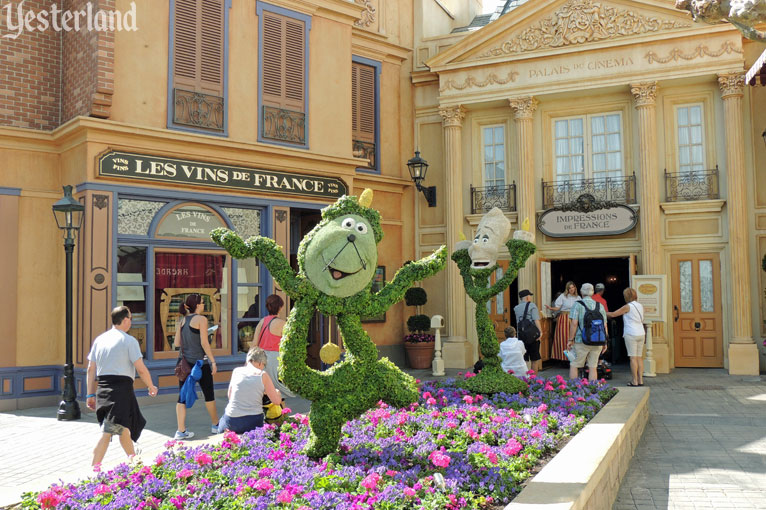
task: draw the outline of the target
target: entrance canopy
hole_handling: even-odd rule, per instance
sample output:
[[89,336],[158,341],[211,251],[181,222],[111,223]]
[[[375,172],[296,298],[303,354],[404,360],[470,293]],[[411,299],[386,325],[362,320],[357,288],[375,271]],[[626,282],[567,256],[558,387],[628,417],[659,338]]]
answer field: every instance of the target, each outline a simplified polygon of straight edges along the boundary
[[766,49],[764,51],[746,74],[745,80],[747,84],[752,85],[756,85],[756,81],[760,76],[760,84],[766,86]]

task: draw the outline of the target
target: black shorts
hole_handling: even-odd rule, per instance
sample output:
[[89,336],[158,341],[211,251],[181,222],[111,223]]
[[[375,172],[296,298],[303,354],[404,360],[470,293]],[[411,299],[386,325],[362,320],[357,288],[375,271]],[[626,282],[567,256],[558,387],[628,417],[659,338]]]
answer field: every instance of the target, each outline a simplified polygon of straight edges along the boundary
[[541,359],[540,350],[540,343],[539,339],[529,343],[524,343],[527,352],[525,353],[524,358],[525,361],[536,361]]
[[[203,393],[205,402],[215,401],[214,386],[214,381],[213,381],[211,365],[208,363],[204,363],[201,368],[202,374],[200,379],[198,382]],[[184,382],[179,382],[179,391],[183,386]],[[182,403],[179,395],[178,403]]]

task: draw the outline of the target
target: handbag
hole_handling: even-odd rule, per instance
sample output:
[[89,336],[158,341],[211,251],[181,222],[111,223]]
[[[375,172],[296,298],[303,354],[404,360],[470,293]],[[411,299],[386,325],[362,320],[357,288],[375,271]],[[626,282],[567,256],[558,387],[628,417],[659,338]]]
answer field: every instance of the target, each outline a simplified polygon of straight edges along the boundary
[[180,382],[184,382],[189,375],[192,369],[192,365],[184,358],[183,353],[183,338],[181,338],[180,355],[175,366],[174,373]]

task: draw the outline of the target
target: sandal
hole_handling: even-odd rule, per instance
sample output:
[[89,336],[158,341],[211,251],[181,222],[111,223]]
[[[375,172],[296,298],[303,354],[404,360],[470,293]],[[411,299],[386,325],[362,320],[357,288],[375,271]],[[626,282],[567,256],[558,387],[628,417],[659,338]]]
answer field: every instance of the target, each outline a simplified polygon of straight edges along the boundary
[[630,382],[626,384],[628,385],[626,386],[631,387],[638,387],[642,385],[631,383],[633,382]]

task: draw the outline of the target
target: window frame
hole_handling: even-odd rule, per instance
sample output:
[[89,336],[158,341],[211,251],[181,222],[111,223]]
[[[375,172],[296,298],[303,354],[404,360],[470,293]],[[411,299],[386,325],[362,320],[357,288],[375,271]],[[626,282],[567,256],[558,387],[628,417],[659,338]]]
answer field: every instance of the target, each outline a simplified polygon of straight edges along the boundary
[[[686,103],[673,104],[673,121],[675,140],[675,148],[676,158],[675,156],[676,170],[679,173],[686,173],[693,174],[698,171],[704,171],[708,169],[707,164],[707,154],[705,126],[705,106],[703,101],[697,101]],[[696,106],[700,107],[700,120],[701,144],[700,142],[702,159],[701,168],[697,170],[693,169],[694,164],[686,165],[693,168],[689,170],[683,170],[681,160],[680,126],[679,121],[679,110],[682,108],[690,108]],[[694,145],[690,143],[684,146],[690,149]],[[685,127],[690,130],[692,124],[687,124]],[[689,133],[689,139],[691,142],[691,133]]]
[[380,142],[380,77],[382,69],[382,64],[380,62],[356,55],[352,55],[352,63],[368,66],[374,68],[374,115],[375,119],[374,126],[375,160],[376,164],[374,168],[366,167],[356,167],[357,172],[378,175],[382,173]]
[[[256,1],[256,14],[258,18],[258,70],[257,141],[266,144],[301,149],[310,149],[309,138],[309,78],[310,50],[309,42],[311,26],[311,16],[260,1]],[[304,68],[303,72],[304,84],[304,144],[292,143],[264,138],[262,132],[263,106],[263,52],[264,46],[263,39],[264,29],[263,31],[264,11],[300,21],[304,23]]]
[[183,124],[174,124],[174,91],[175,80],[174,65],[175,31],[175,10],[176,0],[169,0],[169,7],[168,53],[167,112],[166,127],[172,130],[221,137],[228,137],[228,108],[229,104],[228,97],[229,67],[229,12],[232,7],[232,0],[224,0],[223,31],[223,90],[222,94],[223,106],[223,130],[219,132],[200,128],[196,128]]
[[[556,123],[560,121],[569,121],[573,119],[583,119],[583,177],[579,180],[587,180],[611,178],[623,178],[627,176],[626,127],[624,121],[623,110],[608,110],[606,111],[594,111],[580,114],[551,117],[550,132],[552,165],[551,163],[552,182],[568,182],[573,180],[571,170],[568,174],[568,179],[560,179],[557,169],[557,160],[559,156],[556,151]],[[593,162],[593,133],[591,119],[595,117],[606,117],[610,115],[618,115],[619,120],[621,176],[594,177]],[[608,154],[608,150],[602,154]],[[608,174],[609,170],[603,172]],[[569,158],[571,153],[567,153]]]
[[[502,187],[506,187],[509,185],[508,180],[509,175],[508,168],[508,138],[507,127],[504,122],[482,124],[479,126],[479,140],[481,149],[480,154],[480,158],[481,162],[480,167],[482,187],[497,187],[497,184],[488,184],[487,179],[485,154],[486,146],[484,136],[484,130],[490,128],[494,130],[496,128],[502,128],[503,132],[503,161],[504,167],[503,174],[503,182]],[[497,145],[493,143],[493,148]],[[497,170],[495,165],[495,171]],[[494,131],[493,138],[494,140]]]

